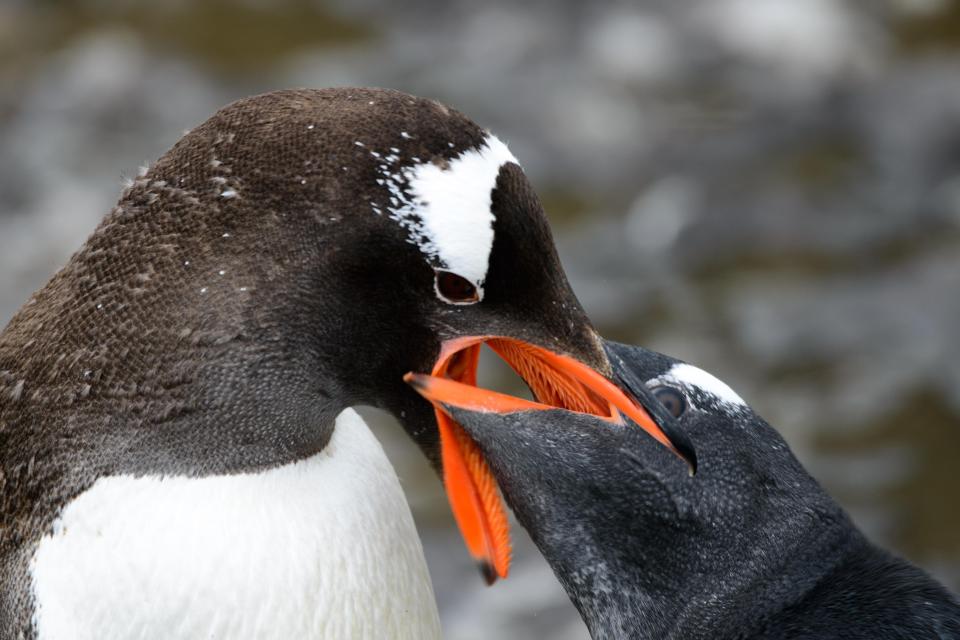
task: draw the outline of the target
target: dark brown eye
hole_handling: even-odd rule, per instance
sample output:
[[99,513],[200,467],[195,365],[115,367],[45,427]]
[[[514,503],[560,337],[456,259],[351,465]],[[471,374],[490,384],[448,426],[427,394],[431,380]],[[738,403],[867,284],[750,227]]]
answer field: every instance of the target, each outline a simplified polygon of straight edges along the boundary
[[685,412],[687,405],[685,398],[681,392],[671,387],[661,386],[653,389],[652,391],[655,396],[664,406],[673,417],[678,418]]
[[447,271],[436,271],[436,289],[441,298],[448,302],[455,304],[472,304],[479,301],[480,297],[476,286],[466,279],[454,273]]

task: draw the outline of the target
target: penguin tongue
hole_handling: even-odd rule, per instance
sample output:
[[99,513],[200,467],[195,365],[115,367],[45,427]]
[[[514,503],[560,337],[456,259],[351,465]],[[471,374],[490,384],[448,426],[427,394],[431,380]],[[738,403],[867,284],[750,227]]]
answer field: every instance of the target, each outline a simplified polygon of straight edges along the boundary
[[[677,453],[670,440],[643,409],[603,376],[579,361],[515,339],[489,336],[458,338],[444,343],[431,375],[408,373],[403,378],[434,405],[440,436],[444,484],[452,510],[470,554],[476,560],[487,583],[491,584],[499,577],[506,577],[509,570],[511,547],[506,511],[495,480],[478,446],[447,412],[445,405],[502,413],[560,408],[594,415],[613,422],[621,421],[619,409],[660,442]],[[521,376],[531,389],[538,402],[526,400],[475,387],[480,348],[484,342]]]

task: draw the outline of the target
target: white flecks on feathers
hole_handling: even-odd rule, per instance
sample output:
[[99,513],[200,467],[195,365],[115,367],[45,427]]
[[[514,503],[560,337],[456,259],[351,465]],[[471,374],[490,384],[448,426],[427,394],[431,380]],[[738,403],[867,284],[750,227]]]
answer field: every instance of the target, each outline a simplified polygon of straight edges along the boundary
[[[519,163],[503,142],[489,134],[481,147],[465,151],[447,163],[420,162],[397,171],[391,167],[399,158],[395,153],[388,155],[378,168],[383,184],[390,193],[388,209],[391,217],[407,230],[410,242],[418,246],[433,265],[455,273],[471,281],[477,288],[481,297],[494,237],[492,203],[492,192],[501,168],[506,163]],[[373,207],[379,213],[380,205],[372,202]]]

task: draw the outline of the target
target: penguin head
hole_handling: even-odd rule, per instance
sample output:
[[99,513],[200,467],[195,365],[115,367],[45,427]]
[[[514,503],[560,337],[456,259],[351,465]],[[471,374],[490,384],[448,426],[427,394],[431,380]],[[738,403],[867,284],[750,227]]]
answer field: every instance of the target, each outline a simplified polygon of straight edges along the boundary
[[605,342],[616,380],[633,394],[663,431],[690,447],[685,459],[695,461],[695,465],[686,464],[629,419],[615,420],[553,408],[517,406],[503,411],[479,397],[468,402],[431,389],[420,390],[452,415],[479,445],[514,512],[552,566],[586,616],[589,603],[610,589],[635,589],[645,593],[671,593],[693,598],[719,591],[756,571],[766,571],[759,559],[777,552],[778,546],[825,523],[843,519],[838,508],[796,460],[784,440],[728,386],[700,368],[643,348]]
[[250,421],[247,443],[273,431],[299,455],[315,446],[331,413],[350,405],[371,404],[395,414],[433,462],[440,458],[433,410],[402,381],[408,371],[432,371],[446,344],[464,338],[506,337],[562,353],[609,375],[609,365],[595,332],[570,287],[558,259],[544,210],[519,164],[504,143],[459,112],[434,101],[390,90],[344,88],[282,91],[238,100],[185,134],[177,144],[130,183],[114,209],[66,267],[10,327],[40,326],[72,343],[100,345],[101,351],[127,353],[122,362],[82,363],[64,376],[96,372],[98,389],[110,389],[162,371],[165,362],[178,354],[178,370],[168,376],[198,394],[240,433]]

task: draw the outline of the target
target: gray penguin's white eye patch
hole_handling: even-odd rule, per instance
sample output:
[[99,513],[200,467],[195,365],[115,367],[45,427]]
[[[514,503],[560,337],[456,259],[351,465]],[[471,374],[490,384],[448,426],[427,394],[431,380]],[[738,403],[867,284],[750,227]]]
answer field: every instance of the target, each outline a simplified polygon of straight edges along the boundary
[[744,400],[725,383],[706,371],[690,364],[677,363],[669,371],[647,382],[648,386],[666,385],[683,388],[693,399],[699,394],[704,394],[715,400],[719,405],[732,409],[739,409],[747,406]]
[[[481,147],[465,151],[448,162],[441,164],[423,162],[401,169],[402,176],[395,175],[385,163],[381,169],[385,185],[392,195],[389,216],[408,231],[410,243],[416,244],[431,264],[466,279],[476,288],[478,300],[483,298],[483,288],[494,238],[492,203],[492,192],[501,168],[506,163],[519,163],[503,142],[489,133]],[[438,297],[447,301],[438,291]]]

